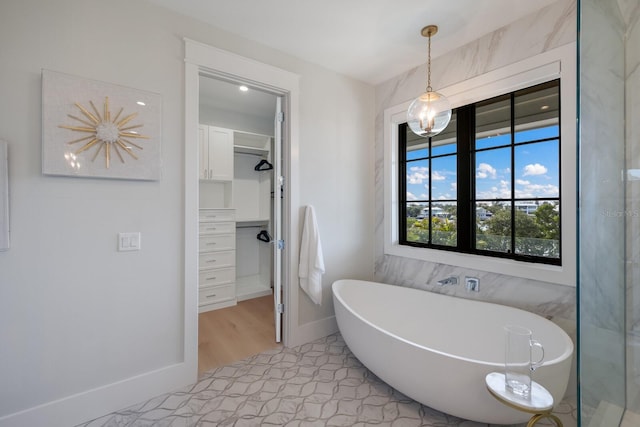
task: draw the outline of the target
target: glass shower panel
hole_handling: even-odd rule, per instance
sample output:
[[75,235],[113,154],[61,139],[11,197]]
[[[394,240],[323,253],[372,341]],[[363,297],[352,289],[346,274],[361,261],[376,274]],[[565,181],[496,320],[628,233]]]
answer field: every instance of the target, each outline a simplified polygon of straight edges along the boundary
[[626,122],[625,126],[626,136],[626,209],[624,215],[627,240],[626,245],[627,326],[627,416],[631,418],[629,413],[640,414],[640,124],[638,120],[640,108],[640,55],[638,55],[638,46],[640,46],[640,9],[638,0],[628,2],[619,2],[622,16],[625,17],[625,112]]
[[625,183],[622,178],[625,167],[625,23],[617,0],[581,0],[579,8],[579,178],[579,299],[578,303],[579,343],[580,425],[594,427],[617,426],[624,413],[626,402],[626,365],[625,294],[626,290],[625,255]]

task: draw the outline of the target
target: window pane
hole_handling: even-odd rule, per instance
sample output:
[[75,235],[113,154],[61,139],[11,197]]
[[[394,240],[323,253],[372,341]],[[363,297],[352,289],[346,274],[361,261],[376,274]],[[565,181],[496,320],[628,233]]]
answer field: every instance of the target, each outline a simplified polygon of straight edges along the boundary
[[456,247],[457,243],[457,226],[456,222],[457,212],[457,206],[455,202],[448,203],[436,203],[432,204],[431,218],[432,224],[432,243],[439,245]]
[[429,243],[429,209],[428,204],[424,203],[407,203],[406,236],[408,242]]
[[453,200],[457,199],[457,158],[454,154],[453,156],[445,156],[432,159],[431,183],[432,193],[432,200]]
[[554,198],[559,197],[559,144],[558,140],[554,140],[546,142],[521,145],[515,146],[515,159],[514,163],[515,171],[515,198]]
[[515,225],[515,229],[516,243],[515,248],[517,254],[546,257],[551,258],[559,258],[560,249],[559,246],[559,237],[560,233],[559,224],[559,205],[557,201],[551,202],[539,202],[531,200],[529,201],[519,201],[515,203],[516,210]]
[[457,119],[456,110],[453,109],[451,119],[447,127],[439,134],[432,138],[432,156],[435,156],[447,154],[455,154],[457,151]]
[[511,143],[511,109],[509,96],[505,96],[477,104],[475,117],[476,123],[475,148],[480,149],[507,145]]
[[476,249],[483,250],[506,253],[511,250],[511,204],[506,202],[494,203],[490,208],[492,215],[486,215],[484,219],[480,221],[477,213],[483,209],[487,209],[487,204],[476,203],[476,220],[478,225],[476,231]]
[[514,103],[515,107],[515,142],[518,143],[556,137],[559,137],[559,90],[558,81],[516,92]]
[[476,200],[507,199],[511,198],[511,147],[493,149],[476,153],[475,175],[476,189]]
[[411,160],[421,158],[425,158],[429,156],[428,147],[428,138],[421,137],[417,135],[406,125],[406,160]]
[[409,202],[423,200],[429,200],[429,195],[428,191],[429,185],[429,165],[428,160],[420,160],[416,161],[407,162],[406,167],[406,201]]

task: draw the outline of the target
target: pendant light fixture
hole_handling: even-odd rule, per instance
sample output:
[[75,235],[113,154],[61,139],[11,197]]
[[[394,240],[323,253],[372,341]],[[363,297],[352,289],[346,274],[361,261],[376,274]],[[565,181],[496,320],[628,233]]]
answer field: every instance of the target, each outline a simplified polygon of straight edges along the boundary
[[447,126],[451,118],[451,107],[449,102],[445,96],[432,90],[431,83],[431,37],[437,33],[438,29],[437,25],[430,25],[423,28],[421,31],[422,36],[427,37],[428,41],[427,83],[426,91],[412,102],[407,112],[407,122],[412,131],[416,134],[422,137],[431,137],[436,135],[443,131]]

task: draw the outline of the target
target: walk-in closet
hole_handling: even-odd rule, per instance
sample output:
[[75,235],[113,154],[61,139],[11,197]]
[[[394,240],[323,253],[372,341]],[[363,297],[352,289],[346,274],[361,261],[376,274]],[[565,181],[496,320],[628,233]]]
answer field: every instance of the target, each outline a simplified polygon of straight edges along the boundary
[[[200,76],[199,141],[199,310],[201,318],[209,312],[233,307],[244,301],[256,299],[252,304],[270,304],[273,313],[274,300],[265,296],[274,295],[274,258],[277,247],[274,241],[276,207],[275,188],[277,153],[274,136],[278,96],[266,92],[207,76]],[[276,343],[272,317],[266,333],[271,335],[270,341]],[[232,326],[237,329],[250,326],[237,325],[237,318]]]

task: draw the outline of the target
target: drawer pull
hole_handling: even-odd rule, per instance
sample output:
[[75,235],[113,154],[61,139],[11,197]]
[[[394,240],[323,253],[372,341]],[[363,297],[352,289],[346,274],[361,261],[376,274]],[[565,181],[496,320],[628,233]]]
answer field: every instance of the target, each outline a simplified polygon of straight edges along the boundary
[[208,242],[205,244],[210,245],[215,245],[218,243],[214,242]]
[[214,263],[218,261],[214,259],[212,260],[208,260],[205,262],[210,263]]
[[216,277],[209,277],[205,279],[208,281],[211,280],[215,280],[218,278]]
[[205,230],[210,231],[214,231],[218,229],[215,227],[210,227]]
[[215,294],[210,294],[205,296],[207,297],[205,298],[210,298],[218,296]]

